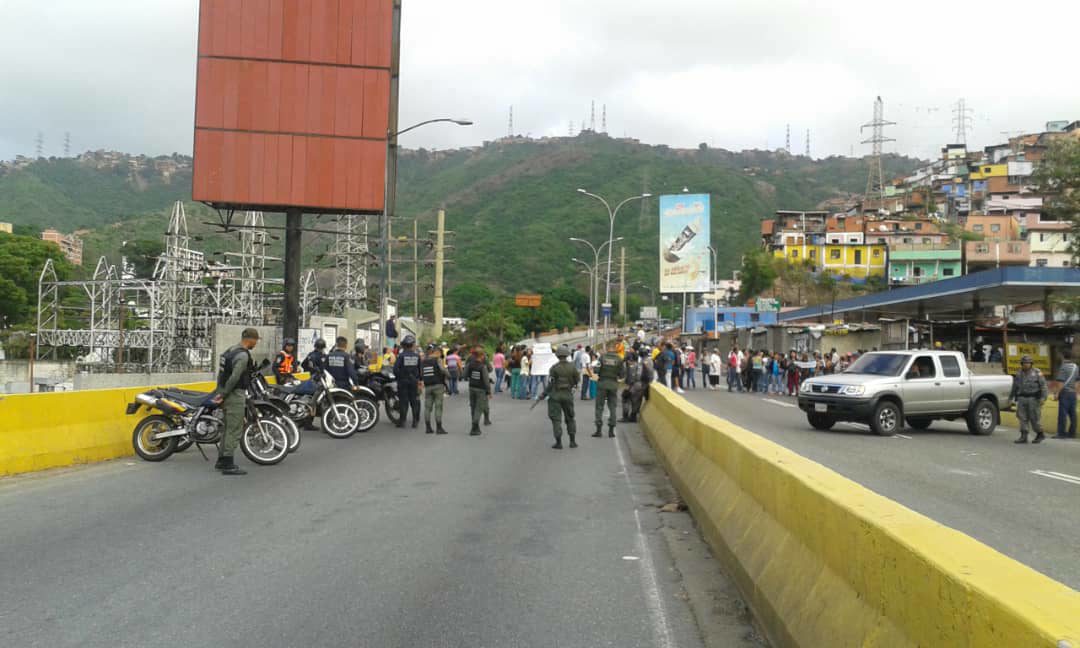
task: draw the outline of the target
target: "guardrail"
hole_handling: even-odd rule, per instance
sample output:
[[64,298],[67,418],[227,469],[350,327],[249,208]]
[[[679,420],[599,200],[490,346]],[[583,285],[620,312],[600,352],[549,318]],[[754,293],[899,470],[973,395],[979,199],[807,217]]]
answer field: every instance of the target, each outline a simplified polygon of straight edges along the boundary
[[781,446],[697,408],[664,387],[654,385],[641,419],[647,434],[715,552],[740,589],[774,646],[883,646],[1080,648],[1080,594],[959,532],[931,520]]

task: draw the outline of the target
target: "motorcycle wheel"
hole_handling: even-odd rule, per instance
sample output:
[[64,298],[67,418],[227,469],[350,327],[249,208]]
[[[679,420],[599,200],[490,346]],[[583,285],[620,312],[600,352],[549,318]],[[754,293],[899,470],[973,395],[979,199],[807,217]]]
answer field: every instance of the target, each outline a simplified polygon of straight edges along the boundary
[[280,423],[272,419],[261,418],[257,421],[246,425],[242,434],[240,446],[245,456],[251,461],[259,465],[274,465],[281,462],[288,455],[288,434]]
[[162,415],[151,415],[141,420],[136,426],[133,432],[132,443],[135,451],[142,459],[152,462],[159,462],[165,460],[175,452],[178,444],[178,437],[171,437],[159,440],[152,439],[154,435],[174,429],[174,422],[169,418]]
[[323,431],[333,438],[342,439],[350,437],[357,432],[360,424],[360,415],[354,404],[343,400],[333,401],[331,406],[324,409],[321,419]]
[[184,451],[190,448],[194,444],[194,440],[189,436],[179,437],[179,439],[175,452],[179,453]]
[[402,420],[399,403],[399,399],[396,394],[388,397],[384,400],[384,404],[387,416],[391,423],[398,425]]
[[379,408],[377,402],[369,398],[359,398],[355,400],[354,405],[359,415],[359,419],[358,432],[366,432],[375,427],[379,420],[380,416]]
[[288,453],[296,452],[300,445],[300,436],[299,429],[295,422],[287,416],[282,414],[283,407],[275,407],[271,405],[265,405],[259,407],[261,415],[265,418],[273,420],[283,427],[288,437],[289,445]]

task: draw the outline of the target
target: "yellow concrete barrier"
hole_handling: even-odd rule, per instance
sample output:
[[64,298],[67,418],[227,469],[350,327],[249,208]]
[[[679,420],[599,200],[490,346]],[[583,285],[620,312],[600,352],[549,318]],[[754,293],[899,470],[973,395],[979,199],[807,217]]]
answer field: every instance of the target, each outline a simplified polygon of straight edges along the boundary
[[1046,648],[1080,648],[1080,594],[966,536],[879,495],[810,460],[694,406],[663,387],[654,387],[642,419],[646,432],[715,551],[740,588],[774,646],[826,647],[879,646]]
[[[126,407],[136,396],[150,387],[11,395],[0,399],[0,476],[10,475],[111,459],[134,455],[131,436],[137,421],[148,414],[145,408],[130,417],[125,414]],[[179,385],[187,389],[210,392],[214,387],[213,382]],[[297,374],[298,379],[306,379],[307,374]]]

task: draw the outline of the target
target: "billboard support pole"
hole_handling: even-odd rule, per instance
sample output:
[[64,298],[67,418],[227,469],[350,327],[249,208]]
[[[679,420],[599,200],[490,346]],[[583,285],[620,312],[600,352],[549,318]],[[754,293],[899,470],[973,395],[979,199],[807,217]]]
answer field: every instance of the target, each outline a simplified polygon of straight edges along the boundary
[[301,260],[302,256],[302,211],[298,208],[291,208],[286,211],[285,252],[284,269],[284,287],[285,293],[284,310],[283,337],[287,338],[298,339],[300,311]]
[[385,332],[389,308],[390,264],[389,252],[390,242],[390,220],[393,216],[395,207],[399,125],[398,118],[400,65],[402,0],[393,1],[389,117],[388,124],[386,181],[382,219],[380,226],[381,252],[379,333],[380,347],[386,344]]

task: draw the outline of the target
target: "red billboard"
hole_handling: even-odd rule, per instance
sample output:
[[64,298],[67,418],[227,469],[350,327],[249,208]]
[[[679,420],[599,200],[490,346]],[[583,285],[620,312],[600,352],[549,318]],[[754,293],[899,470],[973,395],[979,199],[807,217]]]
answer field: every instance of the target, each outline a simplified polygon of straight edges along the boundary
[[394,0],[200,0],[194,155],[193,199],[221,208],[281,211],[297,206],[307,213],[379,213],[384,207],[387,132],[389,123]]

